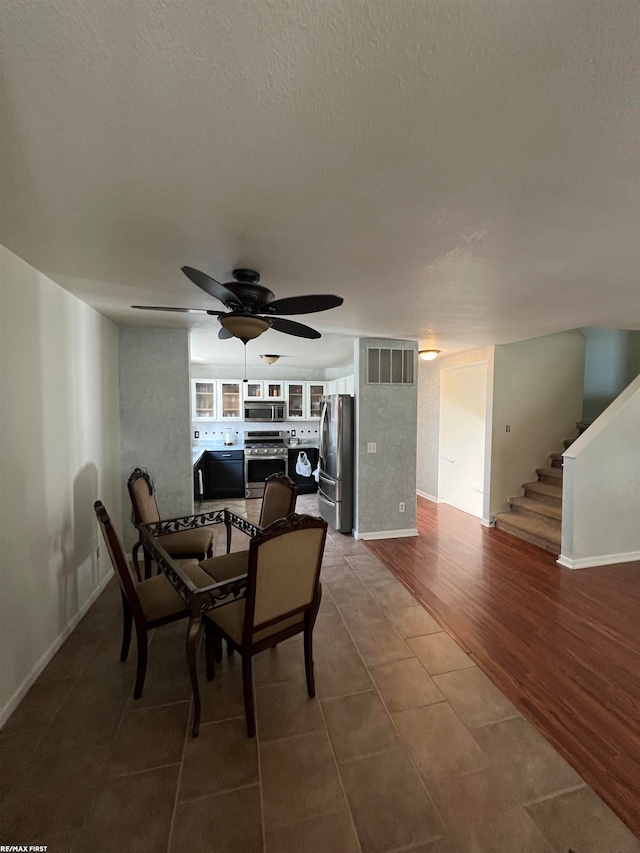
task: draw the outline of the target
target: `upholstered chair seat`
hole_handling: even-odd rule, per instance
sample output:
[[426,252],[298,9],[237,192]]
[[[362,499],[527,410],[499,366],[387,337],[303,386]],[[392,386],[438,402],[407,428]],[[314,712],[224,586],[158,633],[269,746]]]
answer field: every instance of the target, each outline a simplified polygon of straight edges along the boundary
[[[185,616],[189,616],[189,610],[185,602],[168,580],[165,575],[161,574],[136,583],[136,590],[146,622],[166,619],[181,614]],[[213,579],[195,563],[181,564],[182,572],[199,588],[210,586]]]
[[207,554],[211,549],[215,532],[211,527],[201,527],[195,529],[168,534],[157,537],[159,545],[173,558],[177,560],[186,556],[196,558],[201,554]]
[[249,550],[231,552],[231,553],[211,558],[200,562],[200,566],[215,582],[222,582],[247,573],[248,569],[249,554]]

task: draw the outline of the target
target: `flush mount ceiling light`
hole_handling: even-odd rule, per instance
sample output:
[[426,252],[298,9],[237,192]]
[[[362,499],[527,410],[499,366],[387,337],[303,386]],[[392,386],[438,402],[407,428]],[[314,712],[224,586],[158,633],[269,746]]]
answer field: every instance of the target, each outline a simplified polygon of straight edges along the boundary
[[271,323],[265,319],[254,316],[228,314],[221,317],[220,321],[223,327],[229,335],[240,339],[244,342],[257,338],[271,327]]
[[273,364],[277,362],[281,356],[276,354],[263,354],[259,356],[262,360],[268,364]]
[[437,357],[441,350],[433,349],[429,349],[427,350],[423,350],[419,351],[419,355],[422,360],[429,361],[433,360]]

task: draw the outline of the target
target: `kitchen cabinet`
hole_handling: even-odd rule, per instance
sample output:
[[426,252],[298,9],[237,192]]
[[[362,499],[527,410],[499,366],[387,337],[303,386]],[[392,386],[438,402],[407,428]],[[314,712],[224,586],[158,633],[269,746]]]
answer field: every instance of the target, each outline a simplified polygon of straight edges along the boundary
[[208,451],[205,455],[205,499],[232,498],[243,498],[245,494],[244,469],[244,454],[242,450],[223,450],[219,451]]
[[205,458],[207,454],[205,452],[195,465],[193,469],[194,487],[194,502],[198,503],[205,499],[205,479],[206,475],[205,466]]
[[305,412],[305,383],[301,382],[297,383],[287,382],[285,386],[286,413],[287,419],[303,419]]
[[264,380],[264,387],[265,399],[272,400],[284,400],[284,387],[285,383],[281,381],[272,381]]
[[345,389],[344,393],[345,393],[351,396],[355,396],[355,377],[353,373],[345,378]]
[[260,400],[264,399],[265,393],[264,383],[262,380],[252,381],[251,380],[244,384],[244,400]]
[[216,397],[216,382],[212,380],[200,379],[192,379],[192,419],[195,421],[205,421],[215,419],[217,414]]
[[225,420],[242,420],[241,382],[237,381],[219,381],[219,403],[220,419]]
[[311,420],[320,418],[322,406],[321,400],[325,393],[325,383],[320,383],[308,382],[306,385],[306,417]]

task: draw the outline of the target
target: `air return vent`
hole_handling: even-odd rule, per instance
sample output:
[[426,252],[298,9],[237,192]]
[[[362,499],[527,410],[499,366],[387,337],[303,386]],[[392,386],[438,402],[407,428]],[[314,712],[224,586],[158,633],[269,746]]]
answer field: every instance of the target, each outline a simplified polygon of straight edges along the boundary
[[413,350],[389,348],[367,347],[367,375],[366,380],[367,384],[414,384],[414,370],[413,366],[414,356]]

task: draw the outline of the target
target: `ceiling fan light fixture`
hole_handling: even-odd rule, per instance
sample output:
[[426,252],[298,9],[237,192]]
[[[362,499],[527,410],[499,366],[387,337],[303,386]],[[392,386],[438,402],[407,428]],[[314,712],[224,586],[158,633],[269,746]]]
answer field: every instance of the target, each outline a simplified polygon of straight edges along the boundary
[[437,357],[441,350],[433,349],[428,349],[426,350],[420,350],[419,355],[422,360],[428,361],[432,361]]
[[262,360],[268,364],[272,364],[276,363],[279,359],[281,355],[273,354],[263,354],[259,356]]
[[231,314],[220,317],[220,321],[223,327],[233,336],[245,341],[251,340],[257,338],[271,327],[271,324],[266,320],[259,317],[249,316],[240,316]]

